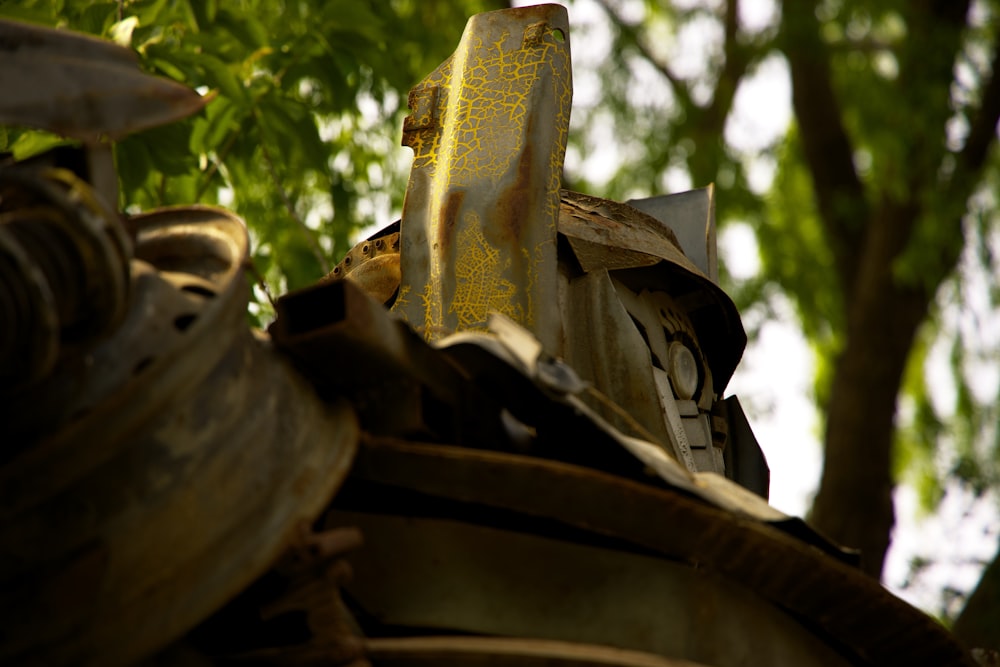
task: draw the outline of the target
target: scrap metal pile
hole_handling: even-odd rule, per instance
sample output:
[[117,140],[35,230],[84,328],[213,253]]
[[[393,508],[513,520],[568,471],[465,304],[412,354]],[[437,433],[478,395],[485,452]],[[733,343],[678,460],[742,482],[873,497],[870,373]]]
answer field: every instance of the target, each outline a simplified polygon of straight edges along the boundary
[[[0,21],[1,57],[0,90],[8,73],[78,81],[76,115],[34,93],[0,99],[0,122],[39,126],[79,138],[83,147],[0,166],[0,662],[6,664],[604,665],[608,666],[974,664],[948,631],[859,573],[847,553],[767,504],[767,467],[736,399],[722,395],[747,342],[737,311],[716,281],[713,188],[624,204],[559,190],[571,102],[569,25],[564,8],[543,5],[473,16],[455,54],[411,91],[403,140],[415,153],[401,221],[360,243],[317,285],[282,296],[268,333],[246,325],[248,238],[242,221],[223,209],[193,206],[122,217],[109,206],[117,200],[101,135],[117,136],[198,110],[200,97],[140,74],[128,51],[77,35]],[[88,96],[85,81],[110,67],[140,82],[104,109]]]

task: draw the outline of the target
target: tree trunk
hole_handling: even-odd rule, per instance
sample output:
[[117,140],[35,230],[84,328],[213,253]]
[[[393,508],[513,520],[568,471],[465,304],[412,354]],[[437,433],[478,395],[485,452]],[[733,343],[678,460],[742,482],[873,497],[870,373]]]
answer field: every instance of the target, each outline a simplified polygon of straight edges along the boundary
[[840,544],[861,550],[863,570],[874,577],[880,577],[894,519],[892,496],[891,460],[896,402],[907,360],[924,308],[913,300],[899,298],[898,289],[887,289],[872,297],[868,308],[852,308],[846,345],[836,364],[827,411],[824,466],[819,490],[814,502],[811,519],[816,528]]
[[930,58],[916,45],[901,58],[900,80],[921,82],[918,92],[908,83],[897,90],[901,105],[925,109],[924,129],[899,127],[898,132],[910,132],[908,162],[894,165],[907,184],[906,201],[890,188],[875,192],[864,186],[854,166],[854,145],[844,124],[841,100],[834,86],[830,54],[820,34],[813,3],[793,2],[784,2],[782,44],[789,61],[792,84],[792,101],[807,164],[813,180],[819,217],[832,254],[842,297],[844,347],[835,363],[826,412],[824,468],[811,519],[817,528],[842,545],[861,549],[864,571],[879,578],[894,521],[892,498],[892,457],[897,397],[915,336],[939,285],[955,265],[962,246],[961,217],[972,181],[963,180],[952,198],[955,207],[942,207],[937,222],[942,232],[939,264],[928,268],[920,279],[901,280],[893,270],[913,239],[918,220],[928,214],[925,190],[934,186],[935,165],[943,159],[944,145],[938,133],[947,116],[951,68],[960,40],[967,2],[915,6],[911,18],[913,30],[927,37],[933,26],[953,28],[937,35],[934,43],[942,47]]
[[1000,597],[1000,551],[983,573],[978,585],[971,595],[953,627],[954,634],[970,648],[982,648],[1000,650]]

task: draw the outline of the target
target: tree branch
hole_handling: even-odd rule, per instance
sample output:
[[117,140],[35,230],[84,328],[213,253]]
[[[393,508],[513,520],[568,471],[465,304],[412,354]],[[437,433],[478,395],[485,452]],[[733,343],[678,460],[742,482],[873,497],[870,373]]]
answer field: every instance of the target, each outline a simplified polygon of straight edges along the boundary
[[723,19],[724,29],[724,38],[723,51],[725,60],[717,80],[711,104],[711,115],[715,118],[720,134],[724,127],[725,119],[728,115],[740,82],[746,73],[753,58],[753,52],[739,43],[739,0],[727,0],[725,15]]
[[1000,649],[1000,643],[995,630],[1000,626],[1000,552],[984,571],[979,582],[967,601],[965,606],[953,626],[954,634],[970,648]]
[[1000,45],[994,47],[990,78],[982,90],[980,104],[973,114],[970,123],[970,130],[965,144],[959,155],[959,164],[966,173],[977,173],[984,164],[990,148],[996,139],[998,122],[1000,122]]
[[223,164],[234,146],[239,134],[239,129],[230,132],[221,150],[217,151],[215,157],[201,175],[195,197],[195,201],[199,201],[210,185],[213,177],[218,170],[221,164]]
[[[907,28],[910,34],[898,53],[899,75],[895,91],[901,98],[900,106],[905,109],[920,109],[921,124],[917,124],[909,117],[903,125],[903,130],[907,136],[908,156],[905,166],[908,187],[914,194],[935,186],[939,166],[947,151],[944,135],[948,119],[952,114],[951,87],[957,55],[962,52],[962,42],[970,0],[912,0]],[[912,231],[911,226],[899,232],[907,239]]]
[[[687,167],[693,179],[698,182],[714,181],[721,165],[727,162],[723,138],[726,122],[732,108],[736,93],[743,78],[754,61],[773,46],[773,37],[744,41],[740,33],[739,12],[739,0],[727,0],[723,13],[711,12],[712,16],[723,24],[724,38],[722,49],[724,59],[716,74],[715,84],[709,102],[701,106],[692,99],[690,85],[678,76],[648,48],[636,26],[629,24],[617,15],[607,0],[596,0],[618,32],[622,41],[634,47],[638,53],[668,81],[686,118],[682,134],[693,140],[698,149],[687,156]],[[704,8],[698,13],[708,13]]]
[[813,11],[813,4],[794,0],[787,0],[782,7],[784,17],[782,43],[789,65],[792,82],[792,101],[808,166],[813,178],[820,218],[831,244],[842,294],[851,295],[858,270],[858,251],[865,223],[871,216],[864,189],[853,164],[853,148],[842,121],[840,104],[833,90],[828,52],[820,36],[818,23]]
[[[910,143],[912,154],[910,184],[915,193],[941,187],[937,181],[944,160],[956,159],[955,167],[938,198],[940,205],[935,210],[926,212],[933,220],[923,220],[922,225],[935,225],[935,244],[937,251],[934,263],[927,263],[922,271],[926,287],[932,292],[953,271],[961,256],[965,238],[961,219],[966,212],[969,198],[981,181],[982,172],[991,147],[995,144],[997,123],[1000,118],[1000,51],[994,51],[989,78],[982,86],[979,105],[969,110],[970,130],[963,148],[956,154],[948,151],[944,137],[948,120],[953,114],[952,88],[954,66],[962,51],[970,1],[925,0],[916,14],[910,48],[901,68],[900,86],[909,98],[908,107],[921,108],[924,116],[937,125],[937,133],[913,131]],[[901,234],[908,241],[917,222],[916,218]]]
[[686,82],[675,74],[668,66],[654,54],[644,42],[637,29],[623,20],[609,4],[607,0],[597,0],[597,4],[605,13],[612,24],[619,32],[639,53],[645,59],[668,81],[681,106],[686,110],[690,110],[695,106]]

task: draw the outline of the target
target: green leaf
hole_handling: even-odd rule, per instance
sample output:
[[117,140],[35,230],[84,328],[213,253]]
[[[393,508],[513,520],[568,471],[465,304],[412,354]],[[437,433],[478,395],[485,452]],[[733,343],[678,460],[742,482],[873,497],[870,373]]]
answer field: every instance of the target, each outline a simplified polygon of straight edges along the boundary
[[76,21],[74,28],[91,34],[100,35],[106,34],[106,32],[115,21],[117,17],[118,5],[116,2],[100,2],[96,3],[89,3]]
[[272,95],[260,100],[258,119],[265,131],[265,140],[277,147],[280,154],[292,159],[303,159],[305,168],[326,172],[329,155],[319,135],[315,120],[301,104],[295,100],[277,95]]
[[195,119],[190,139],[190,150],[195,154],[204,154],[212,152],[220,148],[231,131],[235,131],[237,117],[246,112],[227,98],[218,97],[208,105],[203,116]]
[[243,15],[234,13],[227,9],[223,8],[217,12],[216,19],[219,28],[227,32],[244,44],[249,50],[254,51],[266,46],[270,43],[268,32],[264,25],[254,16],[247,14]]
[[128,138],[115,145],[115,159],[124,206],[136,205],[145,208],[153,203],[144,200],[142,192],[153,173],[152,161],[145,138],[141,133]]
[[218,88],[223,95],[240,104],[248,105],[250,102],[244,86],[240,83],[228,65],[213,55],[205,54],[200,54],[198,61],[205,71],[207,83],[213,87]]
[[162,58],[150,58],[147,62],[154,70],[178,82],[184,82],[187,78],[186,74],[172,63]]
[[75,142],[47,132],[32,130],[21,133],[8,149],[13,155],[16,160],[22,160],[62,145],[73,145]]
[[201,0],[191,3],[191,9],[201,30],[206,30],[215,22],[218,9],[217,0]]
[[129,13],[133,15],[139,20],[139,24],[143,26],[151,26],[163,23],[161,14],[170,0],[139,0],[141,1],[128,3],[128,7]]

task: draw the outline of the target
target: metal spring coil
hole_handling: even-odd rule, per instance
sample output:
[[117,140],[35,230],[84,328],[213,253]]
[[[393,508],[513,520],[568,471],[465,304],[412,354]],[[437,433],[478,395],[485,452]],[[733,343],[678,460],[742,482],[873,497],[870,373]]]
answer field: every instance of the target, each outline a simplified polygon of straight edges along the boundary
[[25,169],[14,165],[0,168],[0,395],[13,393],[40,382],[51,373],[62,356],[84,351],[114,330],[127,311],[131,243],[117,215],[102,204],[88,184],[66,169]]

